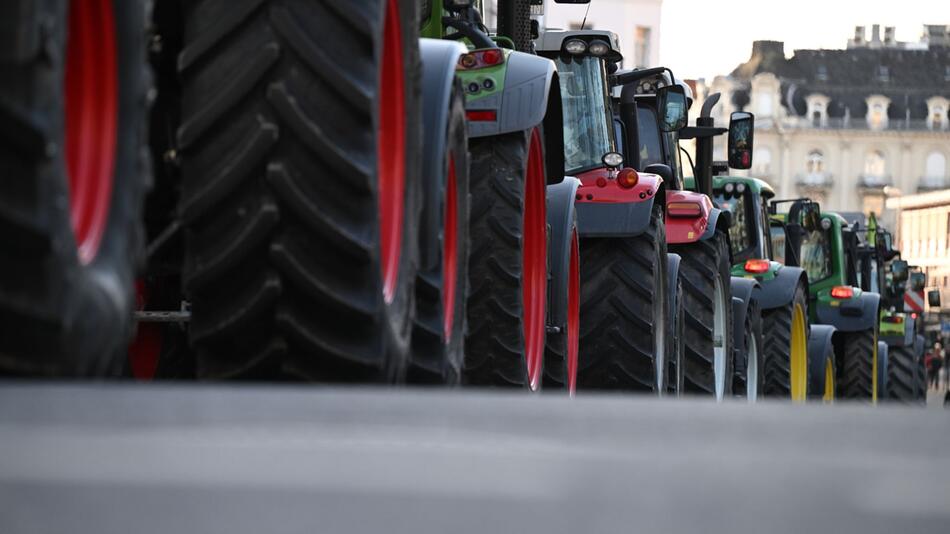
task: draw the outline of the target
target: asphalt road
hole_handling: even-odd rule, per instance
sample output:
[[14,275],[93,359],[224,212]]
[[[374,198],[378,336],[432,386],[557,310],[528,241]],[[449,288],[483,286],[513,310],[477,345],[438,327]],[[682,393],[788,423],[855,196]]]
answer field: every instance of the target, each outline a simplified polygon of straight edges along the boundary
[[920,408],[725,403],[604,396],[569,398],[477,392],[216,386],[41,385],[0,384],[0,533],[55,532],[108,534],[151,533],[507,533],[512,532],[869,533],[950,532],[950,412]]

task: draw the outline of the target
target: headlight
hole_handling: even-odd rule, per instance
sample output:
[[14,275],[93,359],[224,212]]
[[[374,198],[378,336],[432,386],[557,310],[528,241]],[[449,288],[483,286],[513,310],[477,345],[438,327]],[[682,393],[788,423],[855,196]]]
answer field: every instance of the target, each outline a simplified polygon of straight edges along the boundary
[[740,194],[741,194],[745,191],[746,187],[745,183],[740,183],[736,185],[736,192]]
[[602,161],[604,165],[610,168],[616,168],[620,167],[623,163],[623,157],[620,153],[614,152],[609,152],[603,156]]
[[824,230],[828,230],[832,227],[832,223],[831,219],[827,218],[822,218],[820,222],[821,228]]
[[570,39],[564,43],[564,48],[568,53],[576,55],[579,54],[583,54],[587,50],[587,46],[586,42],[580,39]]
[[607,55],[610,51],[610,46],[606,42],[599,40],[595,40],[590,43],[588,48],[590,53],[595,56],[603,56]]
[[730,182],[730,183],[725,184],[724,189],[724,190],[727,194],[731,194],[734,190],[735,188],[734,184]]

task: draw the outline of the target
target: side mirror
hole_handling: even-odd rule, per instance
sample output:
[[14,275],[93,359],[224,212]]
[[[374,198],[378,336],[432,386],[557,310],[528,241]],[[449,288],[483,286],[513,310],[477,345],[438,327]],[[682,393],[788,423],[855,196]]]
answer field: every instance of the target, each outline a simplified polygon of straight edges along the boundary
[[928,299],[928,303],[931,308],[941,308],[941,295],[939,290],[930,290],[927,295]]
[[751,168],[752,160],[754,129],[754,115],[747,112],[733,112],[730,117],[729,131],[728,136],[728,162],[730,167],[736,169],[747,169]]
[[666,132],[678,131],[686,126],[688,118],[687,115],[687,101],[685,92],[681,86],[674,85],[663,87],[657,90],[657,106],[661,116],[660,127],[661,131]]
[[921,291],[925,288],[926,282],[926,274],[919,272],[914,272],[910,274],[910,285],[912,290],[917,291]]
[[904,260],[894,260],[890,265],[890,269],[893,282],[898,283],[905,282],[908,278],[908,263]]
[[819,230],[821,217],[820,212],[820,208],[818,204],[813,202],[807,202],[802,207],[802,225],[805,230],[810,232]]

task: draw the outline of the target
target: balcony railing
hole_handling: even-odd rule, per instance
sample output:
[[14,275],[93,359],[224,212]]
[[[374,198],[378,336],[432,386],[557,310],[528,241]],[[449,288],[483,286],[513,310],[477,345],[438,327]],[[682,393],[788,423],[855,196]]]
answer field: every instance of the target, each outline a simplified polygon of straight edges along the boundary
[[924,176],[919,179],[918,186],[918,192],[924,192],[947,189],[950,189],[950,181],[943,177],[938,177]]
[[799,174],[795,176],[796,185],[805,188],[829,188],[833,186],[834,181],[831,173],[823,172],[819,172],[817,173],[809,173]]
[[893,184],[891,176],[887,175],[880,176],[878,175],[865,175],[858,175],[858,187],[870,189],[882,189]]

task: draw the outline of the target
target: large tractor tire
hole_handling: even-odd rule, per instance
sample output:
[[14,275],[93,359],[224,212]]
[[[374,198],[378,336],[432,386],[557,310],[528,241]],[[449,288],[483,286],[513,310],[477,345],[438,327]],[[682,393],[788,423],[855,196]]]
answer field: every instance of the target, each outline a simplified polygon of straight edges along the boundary
[[877,371],[878,399],[883,401],[889,399],[889,382],[888,377],[889,355],[889,347],[884,341],[878,341],[877,345],[878,349],[877,356],[878,360]]
[[894,346],[889,349],[887,370],[888,378],[888,398],[901,402],[908,403],[916,402],[918,396],[916,391],[918,386],[916,355],[912,346]]
[[466,360],[462,381],[471,385],[519,387],[537,391],[541,388],[546,325],[547,257],[546,185],[544,147],[541,131],[539,127],[525,132],[475,139],[470,143],[472,206],[470,222],[471,250],[469,269],[470,291],[468,303],[469,332],[466,338]]
[[177,134],[183,177],[181,216],[186,231],[183,284],[192,304],[191,341],[196,353],[199,378],[294,379],[341,382],[398,382],[404,377],[412,325],[420,195],[420,71],[416,0],[361,0],[195,2],[184,9],[184,47],[178,59],[182,90],[181,124]]
[[[446,127],[446,153],[438,181],[439,187],[424,202],[424,210],[433,210],[440,215],[434,219],[443,223],[438,249],[429,253],[439,261],[430,269],[420,270],[416,283],[416,312],[408,377],[410,383],[459,385],[464,357],[469,250],[469,157],[463,90],[457,82],[450,97],[449,121]],[[430,219],[425,212],[422,220]]]
[[581,248],[581,320],[578,389],[619,390],[661,394],[667,391],[666,373],[661,372],[667,361],[670,347],[668,342],[667,253],[664,221],[659,206],[654,206],[649,227],[644,233],[634,237],[584,239]]
[[[579,352],[580,322],[580,254],[576,212],[574,208],[574,194],[567,198],[566,206],[556,206],[549,204],[548,211],[550,224],[549,263],[551,272],[548,287],[548,295],[549,317],[563,317],[564,321],[551,321],[555,328],[548,330],[545,346],[543,386],[545,390],[558,390],[567,391],[570,396],[576,393]],[[566,231],[561,231],[553,226],[560,223],[560,220],[552,220],[553,216],[568,209],[567,218],[569,222]],[[548,188],[556,188],[566,184],[558,184]],[[553,200],[549,197],[549,203]]]
[[763,323],[758,301],[753,299],[748,305],[743,328],[743,345],[742,350],[737,352],[737,360],[734,367],[733,394],[743,397],[752,403],[757,402],[764,391],[764,354],[762,350],[764,342],[763,337]]
[[682,256],[681,276],[684,283],[684,306],[686,314],[686,330],[683,338],[685,347],[684,393],[715,396],[718,401],[732,394],[732,373],[733,355],[732,327],[733,317],[730,292],[730,262],[727,235],[717,229],[713,238],[686,245],[676,245],[672,250]]
[[23,376],[118,376],[125,371],[125,351],[134,330],[132,315],[135,306],[134,275],[145,247],[141,219],[143,195],[152,174],[146,148],[146,117],[150,84],[145,48],[145,2],[126,0],[53,1],[11,0],[0,3],[0,161],[0,241],[4,247],[0,268],[0,374]]
[[858,399],[876,402],[877,396],[877,381],[875,375],[877,371],[877,326],[870,329],[854,332],[844,332],[837,334],[835,343],[836,359],[839,363],[839,379],[838,383],[839,397],[846,399]]
[[764,339],[763,349],[764,359],[764,395],[771,398],[788,399],[802,403],[809,395],[808,362],[807,346],[808,342],[808,310],[807,291],[804,285],[799,284],[794,293],[792,300],[783,306],[763,311],[763,331],[767,334]]
[[[683,282],[678,270],[675,280],[668,280],[669,296],[668,305],[669,309],[667,329],[669,333],[667,339],[669,347],[665,381],[667,385],[666,393],[675,396],[681,396],[683,392],[685,379],[684,374],[685,343],[683,339],[685,331],[686,312],[683,305],[684,299]],[[674,254],[668,254],[668,262],[671,256],[679,258]]]

